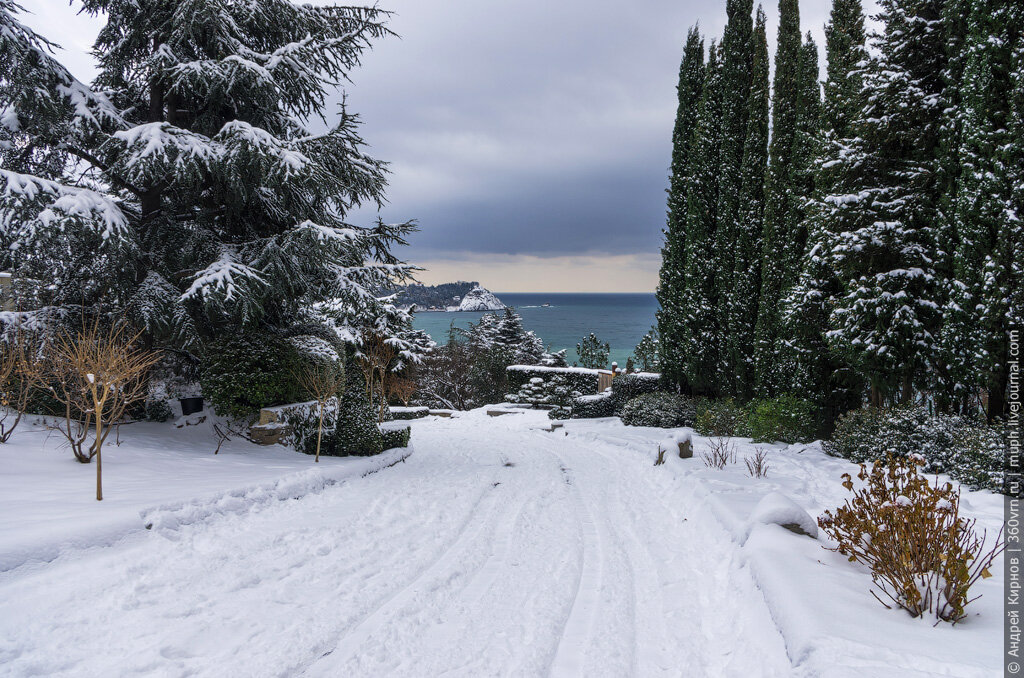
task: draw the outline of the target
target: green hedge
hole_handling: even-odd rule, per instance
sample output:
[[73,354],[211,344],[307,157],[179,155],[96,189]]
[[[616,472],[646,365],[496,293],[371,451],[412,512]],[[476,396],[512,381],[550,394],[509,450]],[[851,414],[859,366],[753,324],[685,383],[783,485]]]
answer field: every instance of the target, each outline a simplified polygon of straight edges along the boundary
[[840,418],[831,440],[824,442],[825,453],[860,463],[882,460],[889,456],[902,457],[919,454],[925,461],[925,473],[946,473],[956,480],[972,488],[1004,492],[1006,450],[1009,443],[1008,429],[1003,425],[992,426],[957,416],[932,414],[923,406],[900,406],[880,409],[870,408],[851,411]]
[[598,371],[581,368],[560,368],[536,366],[513,365],[506,368],[508,394],[518,394],[522,387],[530,383],[532,379],[539,378],[546,382],[550,381],[556,375],[560,376],[562,384],[569,392],[575,391],[583,395],[597,394],[599,381]]
[[815,439],[816,428],[815,407],[812,402],[785,395],[770,399],[756,399],[745,405],[748,434],[757,442],[772,442],[781,441],[789,443],[808,442]]
[[386,450],[397,448],[407,448],[409,444],[411,436],[411,428],[408,426],[398,428],[390,428],[383,430],[383,448]]
[[622,410],[620,415],[623,423],[630,426],[645,426],[667,428],[674,428],[694,425],[696,406],[694,399],[688,396],[665,392],[655,392],[641,395],[629,401]]
[[611,393],[603,394],[583,396],[575,399],[572,404],[570,418],[601,418],[614,416],[614,402]]
[[257,337],[244,335],[220,340],[208,348],[200,376],[203,396],[218,414],[231,417],[250,418],[256,415],[261,408],[301,401],[304,397],[293,373],[301,367],[301,360],[295,348],[285,340],[264,335]]
[[612,391],[614,414],[619,415],[628,402],[642,395],[657,392],[661,389],[660,375],[647,373],[635,373],[616,376],[612,382]]

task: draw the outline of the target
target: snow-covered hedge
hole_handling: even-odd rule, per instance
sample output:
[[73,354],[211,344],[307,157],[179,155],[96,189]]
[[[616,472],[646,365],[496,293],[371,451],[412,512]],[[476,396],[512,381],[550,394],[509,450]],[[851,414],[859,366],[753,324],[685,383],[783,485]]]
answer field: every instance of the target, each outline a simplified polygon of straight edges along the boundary
[[600,394],[582,396],[574,400],[572,405],[571,418],[601,418],[614,416],[614,400],[610,391],[607,391]]
[[658,391],[660,386],[660,374],[639,372],[615,377],[612,382],[613,405],[615,414],[620,414],[628,402],[641,395]]
[[389,408],[391,419],[396,420],[409,420],[423,418],[429,415],[429,408],[426,406],[413,406],[407,407],[395,406]]
[[954,479],[974,489],[987,489],[1004,492],[1005,462],[1004,454],[1008,440],[1006,428],[973,422],[962,417],[930,413],[924,406],[902,406],[887,409],[863,409],[851,411],[839,419],[832,439],[824,443],[824,449],[828,454],[860,463],[879,460],[891,455],[899,458],[919,453],[927,462],[923,470],[927,473],[947,473]]
[[641,395],[629,401],[622,410],[620,415],[623,423],[630,426],[645,426],[667,428],[673,428],[693,425],[696,411],[696,405],[692,397],[664,392],[655,392]]
[[584,368],[572,367],[554,367],[519,365],[512,365],[507,368],[508,390],[510,394],[517,394],[524,385],[530,384],[532,379],[538,378],[545,382],[550,381],[557,375],[565,387],[582,395],[590,395],[598,393],[599,379],[599,371]]

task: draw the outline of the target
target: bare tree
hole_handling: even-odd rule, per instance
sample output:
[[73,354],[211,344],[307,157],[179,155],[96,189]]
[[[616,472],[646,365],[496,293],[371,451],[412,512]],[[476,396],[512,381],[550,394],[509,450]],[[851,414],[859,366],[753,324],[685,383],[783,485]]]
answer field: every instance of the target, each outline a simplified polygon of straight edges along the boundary
[[35,338],[18,329],[10,340],[0,345],[0,414],[0,443],[6,443],[19,423],[26,410],[32,393],[43,383],[44,367],[40,342]]
[[295,377],[303,389],[316,400],[319,409],[318,430],[316,453],[314,462],[318,463],[321,446],[324,418],[326,407],[329,401],[337,396],[344,386],[344,375],[340,364],[318,362],[304,370],[295,373]]
[[378,422],[383,421],[387,406],[386,383],[391,365],[397,355],[395,347],[387,341],[387,338],[377,334],[372,334],[365,339],[360,346],[357,356],[359,365],[364,377],[367,395],[372,403],[376,402],[378,409]]
[[[98,322],[74,334],[65,331],[56,340],[52,354],[57,387],[52,391],[65,408],[65,421],[61,432],[68,438],[78,460],[87,463],[95,456],[97,472],[96,498],[102,501],[102,446],[112,425],[123,418],[128,407],[144,399],[146,395],[145,377],[148,371],[161,357],[159,352],[139,348],[137,343],[141,333],[130,335],[124,324],[102,329]],[[93,442],[87,453],[82,450],[90,428],[94,428]]]

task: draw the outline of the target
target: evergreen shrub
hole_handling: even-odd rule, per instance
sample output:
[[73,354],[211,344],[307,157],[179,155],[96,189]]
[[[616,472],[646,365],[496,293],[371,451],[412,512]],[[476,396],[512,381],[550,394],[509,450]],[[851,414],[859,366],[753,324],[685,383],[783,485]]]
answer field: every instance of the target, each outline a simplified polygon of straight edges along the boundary
[[258,337],[245,335],[236,337],[225,337],[208,349],[200,378],[203,395],[219,415],[240,418],[252,418],[261,408],[300,401],[305,397],[293,375],[300,364],[300,358],[294,347],[282,340],[263,336]]
[[660,375],[648,373],[635,373],[616,376],[612,382],[612,387],[614,414],[620,415],[627,403],[641,395],[657,392],[661,389]]
[[695,431],[700,435],[720,437],[725,436],[745,436],[749,435],[746,411],[731,398],[699,398],[696,402],[696,412],[694,426]]
[[578,391],[581,395],[596,394],[598,388],[599,378],[596,370],[569,367],[563,368],[553,368],[537,366],[517,365],[512,365],[506,368],[508,393],[517,393],[525,385],[530,384],[532,379],[539,378],[545,381],[551,380],[556,374],[564,378],[564,385],[572,391]]
[[816,431],[815,406],[811,402],[788,395],[767,399],[755,399],[746,405],[748,434],[757,442],[771,442],[780,441],[790,443],[808,442],[814,439]]
[[569,419],[573,401],[584,394],[572,388],[572,381],[563,373],[552,373],[546,378],[538,376],[533,377],[516,392],[506,396],[506,401],[516,403],[530,405],[534,407],[552,407],[550,418],[559,419]]
[[931,413],[923,406],[912,405],[878,409],[868,408],[851,411],[840,418],[831,440],[824,442],[825,453],[859,463],[880,461],[890,456],[897,458],[919,455],[925,460],[923,470],[927,473],[947,473],[954,479],[974,489],[987,489],[1003,493],[1005,473],[1005,450],[1009,438],[1005,426],[991,426],[958,416]]
[[409,444],[411,436],[411,427],[406,426],[401,428],[390,428],[382,431],[383,437],[383,449],[386,450],[397,448],[407,448]]
[[582,396],[573,400],[570,417],[573,418],[601,418],[614,416],[614,400],[610,391],[602,394]]
[[696,413],[696,404],[692,397],[665,392],[656,392],[641,395],[629,401],[622,410],[620,416],[625,425],[634,426],[646,426],[666,428],[673,428],[693,425]]
[[351,385],[341,395],[337,424],[331,439],[331,451],[327,452],[322,448],[321,455],[336,456],[370,456],[378,454],[384,450],[384,435],[378,425],[376,412],[362,387]]

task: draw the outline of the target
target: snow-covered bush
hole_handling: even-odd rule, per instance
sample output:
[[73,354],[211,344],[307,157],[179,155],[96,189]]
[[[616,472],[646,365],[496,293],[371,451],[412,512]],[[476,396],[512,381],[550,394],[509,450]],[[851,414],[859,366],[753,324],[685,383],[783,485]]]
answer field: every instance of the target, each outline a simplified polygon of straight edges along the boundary
[[536,407],[551,407],[550,417],[556,419],[564,419],[569,418],[574,400],[584,394],[573,387],[573,381],[567,373],[559,372],[549,372],[545,377],[535,376],[521,386],[517,392],[506,395],[506,401]]
[[290,343],[270,337],[242,335],[218,342],[209,349],[200,377],[203,394],[219,415],[241,418],[253,417],[263,407],[296,402],[305,400],[294,375],[301,362],[298,353]]
[[566,387],[573,392],[577,392],[581,395],[591,395],[597,393],[599,378],[598,371],[575,367],[555,368],[539,366],[521,365],[511,365],[506,370],[507,375],[508,393],[516,394],[525,386],[531,383],[533,379],[538,378],[546,382],[550,380],[557,375],[562,378]]
[[670,428],[693,425],[695,414],[695,404],[692,397],[664,392],[656,392],[641,395],[629,401],[622,410],[620,416],[625,425]]
[[840,418],[831,440],[824,443],[824,450],[830,455],[845,458],[858,463],[883,459],[889,456],[904,457],[914,454],[921,455],[925,461],[924,471],[928,473],[947,473],[956,480],[976,489],[982,488],[1000,492],[1004,491],[1006,430],[998,426],[988,426],[957,416],[930,413],[923,406],[901,406],[887,409],[870,408],[851,411]]
[[601,342],[593,332],[586,336],[577,344],[576,349],[580,364],[583,368],[599,369],[603,369],[607,368],[610,351],[610,345],[606,342]]
[[746,412],[730,398],[713,399],[709,398],[699,398],[696,402],[696,411],[694,428],[698,434],[706,436],[744,436],[748,435]]
[[329,441],[330,445],[322,444],[321,455],[334,456],[370,456],[381,453],[384,448],[384,435],[378,426],[377,413],[366,394],[364,388],[351,383],[340,397],[340,408],[336,427]]
[[978,535],[974,528],[975,521],[959,517],[960,492],[949,483],[931,483],[918,471],[923,459],[916,457],[890,457],[883,463],[876,463],[869,472],[863,464],[857,478],[864,485],[854,490],[853,477],[843,474],[843,486],[854,494],[839,509],[825,512],[817,523],[838,545],[831,549],[869,567],[873,581],[881,594],[913,616],[933,615],[939,620],[954,623],[964,618],[970,588],[979,578],[991,576],[988,569],[1003,547],[999,534],[986,552],[986,533]]
[[815,406],[811,402],[787,395],[774,398],[753,400],[746,405],[748,434],[756,441],[772,442],[781,441],[789,443],[806,442],[814,439],[816,430],[815,415]]
[[405,426],[400,428],[389,428],[382,431],[383,439],[382,448],[386,450],[397,448],[406,448],[409,444],[411,436],[411,427]]
[[614,413],[619,415],[628,402],[643,394],[658,392],[660,388],[660,375],[651,373],[635,373],[616,376],[613,380],[612,387]]
[[571,418],[601,418],[614,416],[614,398],[610,392],[593,395],[586,395],[575,399],[572,404]]

